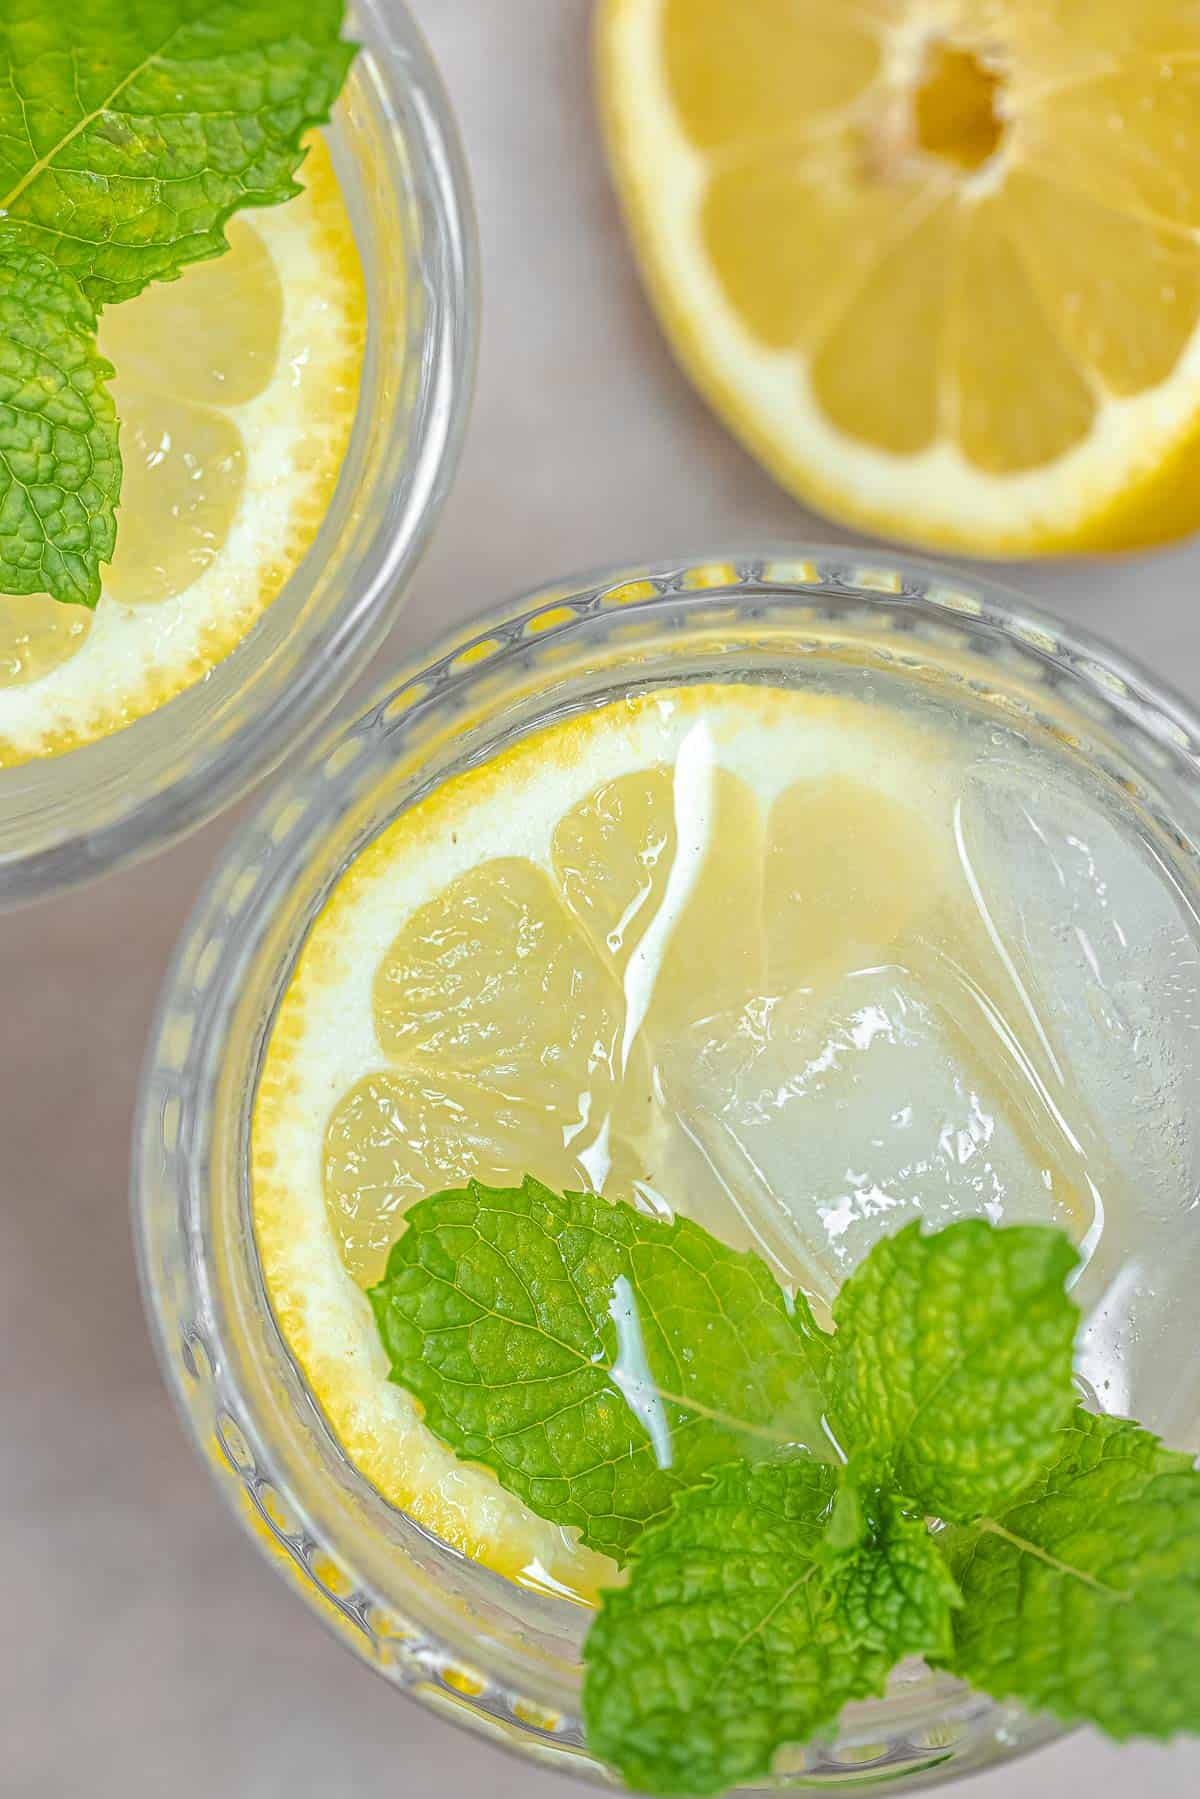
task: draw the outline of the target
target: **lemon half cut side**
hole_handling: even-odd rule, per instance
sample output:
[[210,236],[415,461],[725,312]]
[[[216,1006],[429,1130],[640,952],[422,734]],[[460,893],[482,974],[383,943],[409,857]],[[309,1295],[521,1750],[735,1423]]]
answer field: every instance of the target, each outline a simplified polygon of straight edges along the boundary
[[1174,539],[1200,525],[1200,17],[1176,0],[853,0],[748,0],[601,0],[594,59],[610,161],[648,289],[679,360],[732,430],[798,498],[855,525],[908,542],[998,556],[1130,548]]

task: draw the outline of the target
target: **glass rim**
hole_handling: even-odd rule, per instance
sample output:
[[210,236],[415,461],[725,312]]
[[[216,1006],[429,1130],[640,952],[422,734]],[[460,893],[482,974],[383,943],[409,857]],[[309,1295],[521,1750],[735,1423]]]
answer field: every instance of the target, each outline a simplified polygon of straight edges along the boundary
[[[354,167],[338,137],[353,103],[369,118],[369,132],[389,156],[389,192],[414,212],[416,238],[397,232],[408,284],[419,291],[409,321],[403,356],[412,360],[411,393],[392,395],[376,419],[360,400],[341,476],[326,518],[305,557],[242,640],[202,678],[127,726],[57,756],[37,757],[0,771],[0,910],[69,888],[147,855],[194,829],[238,798],[319,725],[384,636],[452,483],[468,423],[477,356],[480,270],[475,214],[465,156],[443,80],[405,0],[352,0],[348,29],[361,47],[331,121],[331,149],[352,218],[361,199],[347,173]],[[324,573],[334,514],[348,522],[364,494],[379,502],[379,516],[356,535],[354,577],[332,603],[303,610]],[[390,344],[387,319],[369,316],[362,379],[363,393]],[[361,484],[348,479],[365,457],[367,430],[386,432],[390,453],[368,469]]]
[[[1068,620],[995,572],[981,575],[961,564],[873,546],[840,545],[819,540],[771,540],[756,546],[723,545],[685,556],[609,565],[586,565],[551,583],[513,589],[506,597],[407,656],[398,668],[382,675],[361,710],[399,692],[403,684],[486,641],[503,625],[515,631],[554,605],[578,613],[619,585],[649,581],[665,594],[681,575],[693,581],[688,591],[714,593],[722,583],[714,578],[719,571],[733,571],[730,588],[756,583],[767,594],[794,589],[798,597],[839,588],[869,603],[876,601],[937,607],[953,618],[970,620],[987,632],[1007,632],[1041,656],[1058,655],[1073,672],[1089,678],[1140,726],[1156,731],[1164,723],[1163,741],[1191,758],[1192,772],[1200,778],[1200,706],[1134,654],[1120,649],[1103,634]],[[569,628],[567,619],[543,627],[545,634]],[[636,601],[622,602],[632,615]]]
[[[167,974],[144,1063],[133,1140],[134,1231],[144,1300],[163,1373],[192,1439],[202,1442],[204,1431],[194,1380],[180,1354],[177,1320],[160,1279],[163,1242],[150,1210],[161,1198],[172,1214],[169,1231],[196,1248],[196,1194],[163,1172],[163,1090],[158,1075],[171,1068],[175,1092],[205,1080],[216,1093],[216,1059],[241,996],[241,977],[267,933],[292,873],[311,847],[303,826],[291,851],[251,878],[253,852],[280,841],[280,823],[323,783],[336,805],[363,778],[361,763],[343,758],[353,735],[372,723],[400,736],[415,729],[424,708],[445,704],[448,685],[468,685],[496,672],[507,658],[550,645],[605,609],[631,622],[676,603],[718,615],[779,600],[802,609],[832,600],[855,608],[849,618],[889,619],[901,649],[910,618],[921,618],[937,642],[941,622],[992,643],[999,659],[995,678],[1002,685],[1007,649],[1095,703],[1079,711],[1085,722],[1118,721],[1153,749],[1152,769],[1171,771],[1200,795],[1200,713],[1135,661],[1086,630],[1067,625],[1002,584],[942,565],[874,552],[802,545],[752,553],[726,552],[635,567],[630,565],[530,590],[449,633],[386,680],[356,722],[330,729],[233,837],[191,915]],[[376,1628],[368,1582],[347,1595],[323,1584],[308,1558],[303,1586],[308,1602],[370,1661],[409,1692],[462,1723],[565,1771],[605,1778],[580,1744],[576,1714],[549,1725],[536,1722],[537,1705],[501,1656],[478,1674],[491,1646],[485,1634],[473,1656],[470,1633],[421,1622],[408,1634],[403,1654]],[[1032,1718],[969,1693],[940,1715],[970,1731],[986,1713],[989,1730],[1010,1732],[1002,1752],[1006,1758],[1066,1733],[1055,1719]],[[849,1759],[849,1744],[875,1741],[866,1729],[847,1739],[847,1760],[823,1762],[797,1775],[797,1784],[823,1784],[855,1774],[863,1785],[901,1772],[896,1760]],[[914,1787],[927,1786],[984,1765],[968,1753],[908,1745],[906,1770]],[[240,1465],[237,1437],[222,1443],[218,1482],[246,1526],[236,1492],[253,1494],[264,1469]],[[205,990],[181,1053],[171,1034],[178,1030],[178,999],[192,1005],[197,969],[209,957]],[[259,1534],[265,1529],[296,1559],[296,1538],[280,1530],[259,1503]],[[274,945],[284,983],[314,908],[285,952]],[[258,1442],[259,1420],[244,1411],[242,1441]],[[338,1551],[305,1519],[307,1538],[319,1551]],[[187,1142],[185,1154],[205,1158],[204,1134]],[[256,921],[253,896],[242,890],[257,883],[263,904]],[[265,1477],[279,1487],[281,1471],[265,1458]]]

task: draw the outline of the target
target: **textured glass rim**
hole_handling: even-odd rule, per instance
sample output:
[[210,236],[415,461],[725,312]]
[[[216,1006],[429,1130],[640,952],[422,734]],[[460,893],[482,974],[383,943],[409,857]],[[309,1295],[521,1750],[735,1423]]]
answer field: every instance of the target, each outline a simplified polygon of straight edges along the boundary
[[[373,136],[386,149],[392,188],[412,220],[412,231],[398,228],[391,243],[359,242],[363,258],[404,258],[414,299],[403,353],[418,371],[406,405],[402,390],[391,408],[388,453],[358,486],[351,475],[363,456],[368,409],[361,406],[326,523],[374,507],[371,528],[354,541],[355,556],[332,603],[301,613],[329,561],[321,556],[331,534],[324,524],[303,562],[246,636],[205,678],[123,729],[57,757],[39,758],[0,772],[0,909],[73,886],[161,847],[204,822],[244,793],[323,718],[380,643],[451,484],[464,438],[475,372],[479,306],[479,257],[470,182],[457,128],[439,73],[404,0],[352,0],[349,32],[362,47],[347,89],[334,111],[333,159],[344,174],[335,128],[353,98],[367,97]],[[386,318],[369,326],[362,386],[391,346]],[[352,217],[363,203],[352,182],[344,190]]]
[[[264,1448],[261,1424],[209,1355],[204,1333],[212,1318],[208,1271],[201,1265],[206,1129],[203,1108],[212,1098],[212,1069],[238,998],[241,974],[269,925],[273,905],[304,858],[310,832],[303,801],[321,789],[332,807],[351,796],[363,767],[349,751],[370,730],[409,733],[427,708],[445,708],[454,689],[469,687],[536,642],[544,646],[600,610],[634,619],[670,602],[750,618],[759,604],[838,605],[891,624],[900,656],[913,619],[936,637],[940,620],[988,640],[1002,674],[1008,650],[1089,698],[1079,716],[1132,736],[1154,771],[1182,779],[1190,795],[1200,787],[1200,716],[1154,677],[1086,632],[1069,627],[992,582],[940,567],[865,553],[804,547],[744,555],[734,553],[621,570],[537,590],[489,613],[409,664],[353,725],[330,732],[233,839],[180,940],[166,983],[143,1071],[134,1140],[133,1197],[140,1278],[158,1354],[177,1405],[235,1512],[284,1553],[310,1604],[363,1657],[404,1689],[486,1736],[577,1775],[608,1778],[581,1746],[577,1716],[546,1717],[508,1668],[481,1671],[460,1631],[394,1627],[395,1614],[339,1563],[338,1544],[322,1540]],[[911,1731],[885,1744],[876,1732],[849,1738],[814,1750],[788,1785],[874,1784],[906,1774],[913,1788],[937,1783],[1066,1734],[1062,1725],[967,1693],[940,1715],[950,1736],[960,1730],[962,1747]],[[161,1278],[164,1248],[183,1265],[184,1317]],[[280,1490],[295,1522],[281,1525],[263,1498]],[[265,899],[257,926],[253,919],[256,889]],[[971,1740],[971,1728],[982,1718],[989,1734]],[[212,1453],[214,1415],[219,1456]]]

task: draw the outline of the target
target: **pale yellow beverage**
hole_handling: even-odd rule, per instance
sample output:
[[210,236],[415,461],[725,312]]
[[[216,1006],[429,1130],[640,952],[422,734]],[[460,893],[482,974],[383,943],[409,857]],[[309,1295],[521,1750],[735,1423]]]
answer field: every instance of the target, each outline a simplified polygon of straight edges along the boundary
[[337,1439],[374,1488],[450,1545],[521,1583],[589,1602],[615,1569],[439,1443],[389,1374],[366,1297],[414,1199],[471,1178],[505,1186],[528,1172],[557,1187],[596,1190],[659,1214],[684,1211],[727,1242],[757,1251],[786,1289],[805,1291],[823,1322],[840,1283],[877,1239],[915,1216],[935,1226],[969,1215],[1061,1225],[1080,1247],[1081,1388],[1106,1411],[1131,1411],[1180,1441],[1195,1429],[1200,1399],[1191,1346],[1200,1150],[1192,1118],[1200,1058],[1200,933],[1193,894],[1125,799],[1062,740],[935,679],[879,678],[835,659],[805,686],[696,676],[606,696],[485,753],[398,815],[345,870],[304,945],[273,1023],[253,1111],[251,1172],[255,1231],[269,1298],[284,1337]]

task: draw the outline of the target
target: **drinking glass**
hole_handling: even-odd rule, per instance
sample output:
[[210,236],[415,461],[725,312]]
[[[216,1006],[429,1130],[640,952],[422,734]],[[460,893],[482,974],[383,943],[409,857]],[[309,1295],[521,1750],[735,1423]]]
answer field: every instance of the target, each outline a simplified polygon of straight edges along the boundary
[[[927,683],[950,704],[982,710],[1084,767],[1193,896],[1200,890],[1200,717],[1124,656],[989,583],[890,557],[795,548],[616,571],[522,596],[403,670],[355,723],[326,735],[233,840],[185,930],[166,983],[140,1087],[133,1176],[141,1277],[163,1366],[186,1423],[226,1500],[278,1570],[361,1657],[403,1691],[536,1760],[602,1779],[581,1732],[578,1669],[587,1613],[576,1604],[528,1591],[454,1552],[380,1497],[342,1454],[278,1330],[263,1287],[252,1222],[248,1147],[256,1081],[273,1018],[309,929],[348,864],[390,821],[441,783],[533,729],[612,697],[677,680],[733,680],[802,687],[834,669],[868,696],[885,682]],[[1010,1757],[1056,1735],[1062,1727],[906,1663],[881,1700],[847,1706],[835,1737],[791,1751],[778,1766],[774,1785],[871,1784],[905,1775],[916,1788]],[[1130,1397],[1137,1414],[1156,1424],[1155,1357],[1145,1357]],[[1188,1254],[1178,1229],[1173,1254]]]
[[308,554],[244,639],[203,679],[124,729],[68,752],[0,770],[0,908],[67,887],[164,845],[234,801],[325,715],[380,642],[404,597],[406,584],[450,485],[464,433],[474,372],[478,305],[475,230],[465,166],[442,84],[417,28],[400,0],[355,0],[347,31],[361,46],[326,134],[354,231],[366,285],[368,325],[356,420],[334,497]]

